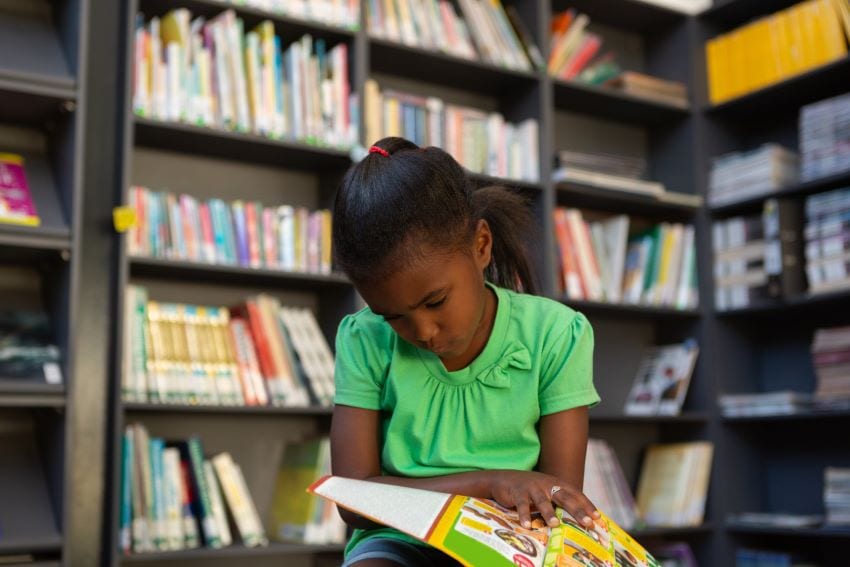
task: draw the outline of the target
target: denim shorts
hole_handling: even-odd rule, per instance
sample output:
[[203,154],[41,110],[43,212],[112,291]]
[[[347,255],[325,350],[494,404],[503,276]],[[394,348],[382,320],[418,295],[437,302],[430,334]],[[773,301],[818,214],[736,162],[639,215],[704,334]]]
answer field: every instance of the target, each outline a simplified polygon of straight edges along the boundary
[[355,567],[359,561],[370,559],[381,559],[393,561],[404,567],[456,567],[460,565],[457,561],[440,551],[432,547],[421,545],[417,545],[407,542],[389,538],[375,537],[358,544],[348,555],[342,567]]

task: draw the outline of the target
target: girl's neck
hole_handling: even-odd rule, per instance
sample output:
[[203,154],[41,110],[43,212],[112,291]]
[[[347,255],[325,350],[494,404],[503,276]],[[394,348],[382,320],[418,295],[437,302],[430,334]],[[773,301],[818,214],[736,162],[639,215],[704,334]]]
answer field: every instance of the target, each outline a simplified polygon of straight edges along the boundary
[[466,351],[460,356],[450,359],[440,358],[447,371],[454,371],[462,369],[466,367],[470,364],[479,356],[486,346],[491,335],[494,324],[498,301],[494,291],[490,287],[485,285],[485,302],[482,316],[479,322],[470,344]]

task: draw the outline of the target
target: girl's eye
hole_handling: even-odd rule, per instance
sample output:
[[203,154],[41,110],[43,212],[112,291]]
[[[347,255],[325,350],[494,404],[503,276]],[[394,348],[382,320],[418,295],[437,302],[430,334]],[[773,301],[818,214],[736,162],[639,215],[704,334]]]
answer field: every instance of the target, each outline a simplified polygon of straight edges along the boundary
[[439,307],[445,303],[446,299],[446,297],[444,297],[436,301],[429,303],[425,304],[427,308],[434,309]]

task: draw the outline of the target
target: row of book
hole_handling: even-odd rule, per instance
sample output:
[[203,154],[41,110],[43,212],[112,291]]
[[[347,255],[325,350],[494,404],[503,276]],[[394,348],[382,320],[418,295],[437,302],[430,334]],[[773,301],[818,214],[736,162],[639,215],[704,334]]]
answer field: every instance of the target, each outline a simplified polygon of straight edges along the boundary
[[[47,313],[43,309],[13,307],[6,302],[14,301],[13,297],[9,297],[0,307],[0,375],[5,379],[53,384],[61,384],[63,380],[62,366],[63,362],[62,354],[55,342],[53,329]],[[30,271],[24,268],[12,268],[4,265],[0,271],[0,278],[8,278],[14,281],[12,271]],[[3,286],[0,286],[3,296],[12,296]],[[28,276],[38,277],[34,272]]]
[[699,351],[696,339],[690,338],[680,343],[654,346],[647,349],[638,367],[632,387],[627,397],[624,408],[624,415],[679,415],[685,400]]
[[729,32],[720,35],[706,42],[705,49],[710,102],[717,104],[738,97],[847,56],[845,33],[850,38],[850,8],[846,0],[807,0],[771,15],[755,20]]
[[330,274],[332,269],[331,246],[331,213],[327,210],[310,211],[306,208],[289,206],[267,207],[257,202],[239,200],[229,203],[217,198],[202,202],[190,195],[156,191],[140,186],[134,186],[130,188],[129,201],[136,214],[136,224],[128,230],[127,241],[128,253],[132,256],[158,258],[322,274]]
[[714,251],[715,308],[721,311],[743,308],[797,296],[805,291],[806,287],[802,264],[801,206],[792,200],[768,199],[764,204],[761,214],[741,216],[715,222],[712,226],[712,239]]
[[176,8],[162,17],[153,17],[146,24],[144,14],[138,14],[135,35],[133,86],[133,109],[136,114],[145,117],[337,147],[350,147],[356,139],[357,97],[350,94],[347,44],[341,43],[329,49],[323,40],[306,35],[283,50],[284,46],[271,21],[266,20],[250,31],[245,31],[243,21],[230,9],[207,21],[204,17],[193,18],[188,8]]
[[334,394],[334,356],[312,313],[306,308],[285,307],[274,297],[264,294],[249,298],[233,308],[150,301],[146,288],[128,285],[125,293],[124,350],[126,354],[122,371],[122,394],[125,401],[172,404],[274,406],[331,406]]
[[247,547],[268,545],[266,533],[241,469],[226,451],[211,458],[205,458],[201,441],[196,437],[174,442],[151,436],[142,424],[130,424],[125,429],[122,441],[122,461],[120,527],[120,545],[124,554],[189,549],[200,547],[219,548],[232,545],[235,540],[227,517],[231,517],[241,544]]
[[351,29],[358,29],[360,19],[360,0],[228,0],[233,6],[246,6],[267,12],[271,14],[279,14],[298,19],[318,22],[323,24]]
[[539,52],[529,37],[518,15],[512,7],[505,9],[500,1],[460,0],[458,4],[462,15],[458,14],[453,4],[445,0],[371,0],[366,4],[370,35],[425,49],[441,51],[457,57],[486,62],[511,69],[531,70],[532,66],[529,56],[536,55],[539,60]]
[[402,136],[421,146],[435,146],[444,149],[469,171],[504,178],[535,182],[539,180],[539,167],[538,122],[534,119],[527,119],[517,124],[508,123],[501,114],[446,103],[439,98],[422,96],[390,90],[381,90],[376,80],[367,80],[364,93],[366,138],[370,143],[386,136]]
[[629,236],[630,218],[623,214],[599,220],[586,220],[581,210],[558,207],[554,212],[555,235],[559,254],[563,290],[569,299],[674,307],[678,309],[696,308],[698,301],[696,278],[696,259],[693,226],[676,223],[662,223]]
[[0,153],[0,223],[16,224],[26,226],[40,226],[40,218],[36,211],[27,179],[23,155],[8,153]]
[[806,197],[805,206],[805,226],[803,230],[805,245],[805,266],[809,292],[814,293],[831,292],[850,288],[850,188],[845,188]]
[[590,438],[588,445],[584,478],[584,492],[593,503],[607,514],[619,525],[628,530],[641,525],[652,527],[680,527],[701,525],[703,521],[713,453],[713,444],[700,441],[683,443],[657,444],[648,446],[640,473],[636,496],[632,495],[623,471],[614,451],[606,441]]
[[122,439],[122,462],[120,520],[120,546],[124,554],[184,550],[196,548],[220,548],[236,545],[255,547],[268,545],[270,538],[282,542],[322,545],[344,543],[347,531],[333,504],[307,493],[307,488],[318,478],[330,473],[330,445],[328,437],[308,438],[287,443],[279,463],[275,463],[274,489],[271,500],[258,508],[241,468],[227,451],[207,458],[200,437],[172,441],[152,436],[142,423],[126,425]]
[[800,111],[799,124],[799,144],[801,156],[801,178],[805,181],[812,180],[850,170],[850,94],[844,94],[804,106]]

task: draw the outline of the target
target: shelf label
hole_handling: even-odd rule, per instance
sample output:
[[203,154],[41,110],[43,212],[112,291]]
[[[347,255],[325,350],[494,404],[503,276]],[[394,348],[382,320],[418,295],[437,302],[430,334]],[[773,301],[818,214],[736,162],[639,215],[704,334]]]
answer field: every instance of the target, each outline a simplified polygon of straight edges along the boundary
[[115,230],[120,233],[123,233],[137,224],[137,218],[135,210],[131,207],[127,206],[122,206],[113,208],[113,222]]

